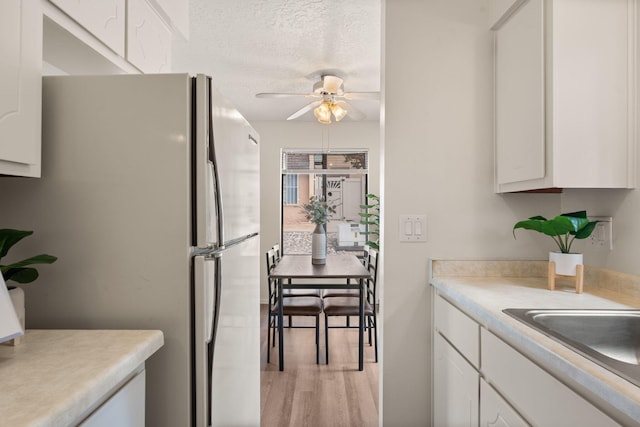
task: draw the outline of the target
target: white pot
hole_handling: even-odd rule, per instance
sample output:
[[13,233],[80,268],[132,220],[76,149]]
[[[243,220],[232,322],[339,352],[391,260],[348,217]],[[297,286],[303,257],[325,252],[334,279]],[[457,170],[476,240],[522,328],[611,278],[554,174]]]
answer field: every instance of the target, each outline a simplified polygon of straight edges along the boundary
[[326,234],[323,225],[317,224],[315,229],[312,235],[312,264],[326,264]]
[[25,329],[25,303],[24,292],[22,288],[19,287],[9,288],[8,291],[9,295],[14,307],[17,316],[19,320],[23,330]]
[[583,254],[579,253],[571,253],[549,252],[549,261],[555,262],[555,273],[559,275],[574,276],[576,275],[576,266],[583,264]]

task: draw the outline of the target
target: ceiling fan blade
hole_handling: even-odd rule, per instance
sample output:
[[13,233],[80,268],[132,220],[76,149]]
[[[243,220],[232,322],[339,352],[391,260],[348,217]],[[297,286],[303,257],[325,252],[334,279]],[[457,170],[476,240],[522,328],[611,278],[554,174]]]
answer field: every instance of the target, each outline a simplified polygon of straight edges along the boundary
[[342,95],[345,99],[352,100],[379,100],[380,98],[380,93],[378,92],[347,92]]
[[306,97],[312,97],[317,95],[306,93],[259,93],[255,95],[258,98],[274,98],[295,97],[299,96]]
[[314,108],[318,106],[322,103],[322,100],[318,100],[320,101],[315,101],[308,104],[297,111],[288,117],[287,118],[286,120],[292,120],[297,118],[301,116]]
[[347,115],[353,120],[357,120],[356,121],[364,119],[367,116],[355,107],[345,101],[339,101],[335,103],[347,111]]

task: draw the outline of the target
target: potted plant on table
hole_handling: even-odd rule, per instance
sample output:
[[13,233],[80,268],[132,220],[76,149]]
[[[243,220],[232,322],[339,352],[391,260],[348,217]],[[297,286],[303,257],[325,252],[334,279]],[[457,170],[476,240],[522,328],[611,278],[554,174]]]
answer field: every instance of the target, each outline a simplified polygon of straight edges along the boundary
[[38,278],[39,274],[37,270],[31,265],[40,264],[50,264],[56,261],[57,257],[46,254],[42,254],[30,257],[20,261],[9,264],[3,264],[2,260],[13,246],[24,238],[33,234],[33,231],[27,231],[11,229],[0,229],[0,271],[8,289],[12,301],[23,328],[23,330],[25,325],[24,292],[20,287],[9,286],[9,280],[21,284],[25,284],[33,282]]
[[330,215],[336,212],[336,206],[329,205],[326,201],[323,196],[312,196],[308,203],[301,205],[307,220],[308,220],[316,225],[312,235],[312,264],[326,264],[326,231],[324,226],[327,222]]
[[576,276],[576,266],[583,263],[583,253],[571,253],[571,247],[575,239],[586,239],[592,234],[598,221],[589,221],[586,211],[577,211],[579,212],[565,213],[548,220],[542,216],[535,216],[525,220],[517,222],[513,228],[514,239],[515,237],[515,230],[521,228],[536,231],[551,237],[557,245],[560,252],[549,252],[549,261],[554,262],[556,273],[561,275]]

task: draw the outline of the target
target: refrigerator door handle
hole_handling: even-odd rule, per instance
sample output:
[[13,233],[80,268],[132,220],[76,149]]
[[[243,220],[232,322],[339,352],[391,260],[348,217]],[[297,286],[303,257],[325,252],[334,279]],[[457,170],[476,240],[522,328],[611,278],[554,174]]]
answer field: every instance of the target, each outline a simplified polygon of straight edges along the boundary
[[224,247],[224,219],[223,212],[222,191],[220,187],[220,182],[215,151],[213,117],[213,101],[211,77],[208,77],[208,127],[208,164],[211,169],[210,178],[211,176],[212,183],[211,187],[213,192],[213,198],[215,202],[218,241],[219,247]]

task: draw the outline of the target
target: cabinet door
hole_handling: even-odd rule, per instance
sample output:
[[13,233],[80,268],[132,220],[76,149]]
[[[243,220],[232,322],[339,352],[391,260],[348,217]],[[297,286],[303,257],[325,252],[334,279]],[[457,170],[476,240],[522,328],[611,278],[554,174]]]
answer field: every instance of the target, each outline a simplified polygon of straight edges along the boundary
[[120,56],[124,57],[125,39],[125,0],[52,0],[50,1],[58,7]]
[[523,5],[504,22],[495,32],[495,104],[496,120],[495,124],[497,183],[502,184],[545,178],[545,104],[544,65],[543,0],[530,0]]
[[490,379],[492,385],[503,395],[507,397],[515,408],[534,425],[547,426],[569,426],[594,427],[619,426],[616,422],[561,382],[497,337],[483,328],[481,337],[482,347],[481,359],[483,372],[486,378]]
[[468,426],[478,427],[479,418],[479,374],[457,351],[446,342],[439,333],[434,333],[434,388],[433,392],[434,426],[455,426],[459,427]]
[[169,19],[172,28],[180,33],[185,40],[189,40],[189,4],[188,0],[156,0],[157,3]]
[[39,3],[31,0],[1,0],[0,5],[0,14],[2,21],[0,28],[0,174],[6,174],[36,177],[40,177],[41,137],[41,95],[42,43],[42,16]]
[[171,33],[161,20],[154,9],[144,0],[128,0],[127,4],[128,10],[127,33],[127,59],[144,73],[152,73],[169,72],[171,67]]
[[480,395],[480,427],[529,427],[529,425],[502,397],[489,385],[483,380],[481,380]]

